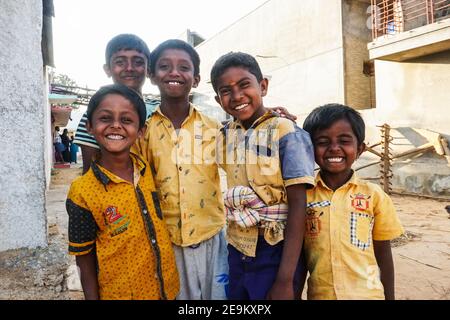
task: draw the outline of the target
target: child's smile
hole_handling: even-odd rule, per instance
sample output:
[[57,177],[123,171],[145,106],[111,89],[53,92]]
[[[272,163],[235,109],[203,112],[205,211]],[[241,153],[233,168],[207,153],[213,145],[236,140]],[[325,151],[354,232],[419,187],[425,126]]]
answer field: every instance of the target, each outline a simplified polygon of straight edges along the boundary
[[263,105],[262,97],[266,95],[268,85],[266,78],[259,82],[254,75],[244,68],[240,67],[230,67],[219,77],[217,85],[217,92],[216,101],[221,105],[225,112],[240,120],[246,128],[250,127],[254,121],[263,115],[266,111]]
[[351,167],[363,150],[364,146],[358,146],[358,141],[349,122],[344,118],[333,123],[329,128],[317,130],[314,134],[313,138],[315,151],[315,158],[317,163],[320,167],[323,175],[331,175],[341,177],[344,184],[351,171]]
[[188,96],[192,87],[197,87],[200,78],[194,76],[194,66],[188,53],[179,49],[165,49],[156,62],[155,73],[151,75],[152,83],[158,86],[162,96],[171,97],[183,97]]
[[117,94],[108,94],[101,102],[95,111],[92,117],[92,122],[89,126],[89,131],[95,138],[100,146],[106,151],[112,153],[120,153],[128,150],[134,142],[143,132],[139,127],[139,116],[135,108],[132,103],[122,96]]

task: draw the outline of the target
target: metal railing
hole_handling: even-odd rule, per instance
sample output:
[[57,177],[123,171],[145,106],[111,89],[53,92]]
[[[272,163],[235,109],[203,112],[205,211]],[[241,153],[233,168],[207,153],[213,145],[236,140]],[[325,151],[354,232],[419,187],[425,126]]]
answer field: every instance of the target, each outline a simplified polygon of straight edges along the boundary
[[372,36],[374,40],[382,36],[395,34],[406,31],[439,21],[443,19],[450,18],[450,0],[371,0]]

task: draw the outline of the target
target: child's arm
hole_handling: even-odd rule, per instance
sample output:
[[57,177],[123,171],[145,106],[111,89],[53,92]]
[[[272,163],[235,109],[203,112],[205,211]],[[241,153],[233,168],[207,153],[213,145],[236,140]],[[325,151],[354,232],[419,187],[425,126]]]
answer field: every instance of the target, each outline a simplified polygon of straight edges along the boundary
[[91,164],[94,157],[98,154],[99,151],[100,150],[93,147],[88,146],[84,145],[82,145],[80,146],[81,150],[83,165],[83,169],[82,173],[84,174],[85,173],[89,170]]
[[374,241],[374,251],[377,262],[380,269],[380,277],[384,288],[385,300],[395,300],[395,294],[394,267],[391,250],[390,241]]
[[95,250],[93,250],[86,255],[76,256],[76,263],[79,268],[80,272],[80,277],[83,290],[84,294],[86,300],[99,300],[99,291],[97,273],[97,268],[96,264],[97,262]]
[[[295,299],[302,300],[302,295],[308,272],[305,258],[304,258],[302,259],[301,260],[301,266],[300,264],[301,269],[299,277],[299,288],[298,297],[294,297],[297,298]],[[303,250],[303,257],[305,257],[304,252]]]
[[294,184],[286,188],[289,206],[288,217],[286,226],[284,243],[282,256],[275,282],[267,295],[267,299],[271,300],[280,299],[286,300],[295,298],[293,285],[294,281],[294,275],[298,264],[303,242],[305,230],[306,191],[304,184]]

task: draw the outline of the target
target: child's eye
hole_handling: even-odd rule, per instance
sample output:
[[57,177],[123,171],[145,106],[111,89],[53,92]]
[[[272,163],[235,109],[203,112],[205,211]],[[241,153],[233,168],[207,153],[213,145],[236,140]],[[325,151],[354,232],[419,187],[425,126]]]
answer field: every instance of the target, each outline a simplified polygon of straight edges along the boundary
[[221,96],[225,96],[229,94],[230,94],[231,90],[230,92],[230,89],[223,89],[219,90],[219,95]]
[[245,88],[249,87],[250,83],[250,82],[245,81],[247,82],[242,82],[240,85],[241,88]]
[[341,139],[340,142],[342,144],[352,144],[353,142],[353,140],[351,139]]
[[99,120],[103,122],[105,122],[110,121],[110,117],[108,116],[103,116],[99,117]]
[[132,123],[134,121],[132,119],[128,118],[123,118],[122,121],[123,123],[128,124]]
[[143,60],[135,60],[134,62],[134,66],[137,67],[141,67],[141,66],[145,65],[145,61]]
[[167,70],[168,69],[168,65],[164,64],[160,64],[162,65],[158,65],[158,68],[161,70]]
[[180,66],[180,70],[184,72],[190,71],[190,67],[188,66]]
[[123,66],[125,62],[123,61],[125,60],[119,59],[117,60],[116,61],[115,59],[114,64],[118,66]]
[[318,146],[325,146],[329,144],[330,143],[326,140],[318,140],[314,143]]

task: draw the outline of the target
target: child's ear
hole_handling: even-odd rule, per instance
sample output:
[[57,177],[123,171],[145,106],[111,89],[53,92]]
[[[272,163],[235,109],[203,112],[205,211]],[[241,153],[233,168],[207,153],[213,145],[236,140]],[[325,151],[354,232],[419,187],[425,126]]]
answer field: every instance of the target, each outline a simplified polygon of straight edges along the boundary
[[216,102],[220,105],[222,106],[220,98],[217,94],[215,97]]
[[143,137],[145,134],[147,130],[147,124],[145,123],[143,127],[138,130],[138,139]]
[[194,88],[198,88],[197,87],[199,83],[201,78],[200,79],[200,75],[196,75],[198,76],[194,76],[194,79],[192,87]]
[[263,78],[260,83],[261,95],[262,97],[266,96],[268,89],[268,80],[267,78]]
[[104,71],[108,77],[111,77],[112,76],[111,71],[108,64],[104,64],[103,67]]
[[93,135],[92,128],[90,120],[87,120],[86,125],[86,129],[89,134]]
[[366,145],[364,142],[362,143],[358,146],[357,154],[357,158],[359,158],[362,153],[366,150]]

